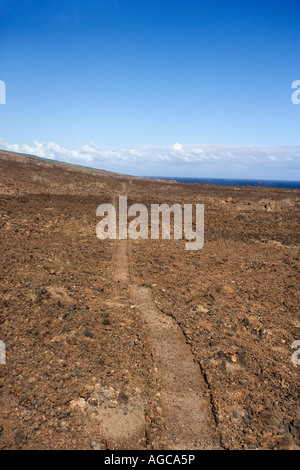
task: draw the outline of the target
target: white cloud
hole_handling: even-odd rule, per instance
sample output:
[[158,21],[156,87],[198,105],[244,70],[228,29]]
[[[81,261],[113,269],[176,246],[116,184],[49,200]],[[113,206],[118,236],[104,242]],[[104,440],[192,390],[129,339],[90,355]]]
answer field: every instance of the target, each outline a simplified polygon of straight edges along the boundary
[[75,149],[71,149],[52,142],[42,142],[34,141],[32,145],[9,144],[0,138],[0,148],[16,152],[36,155],[40,157],[115,171],[138,175],[171,176],[226,177],[242,178],[299,179],[300,173],[300,147],[237,146],[225,145],[184,145],[177,143],[175,145],[157,146],[146,145],[127,148],[120,148],[102,149],[92,142]]
[[175,150],[181,151],[182,149],[182,145],[179,143],[175,143],[173,147],[174,151]]

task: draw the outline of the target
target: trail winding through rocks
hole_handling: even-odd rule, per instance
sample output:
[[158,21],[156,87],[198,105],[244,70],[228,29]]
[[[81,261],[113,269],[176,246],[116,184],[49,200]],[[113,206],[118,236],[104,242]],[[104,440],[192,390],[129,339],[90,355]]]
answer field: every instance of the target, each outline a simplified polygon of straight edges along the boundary
[[[114,280],[126,287],[135,306],[142,316],[148,328],[149,342],[153,351],[153,355],[156,366],[158,382],[160,386],[160,394],[161,412],[164,418],[165,426],[162,437],[162,446],[167,449],[187,449],[191,450],[202,449],[215,449],[220,447],[219,440],[210,400],[210,394],[199,365],[195,361],[190,347],[187,343],[181,329],[172,318],[161,313],[156,306],[149,288],[139,286],[131,283],[130,278],[130,271],[129,240],[116,240],[117,245],[112,262],[112,275]],[[123,182],[122,193],[126,191],[126,186]],[[113,198],[115,204],[118,198]]]

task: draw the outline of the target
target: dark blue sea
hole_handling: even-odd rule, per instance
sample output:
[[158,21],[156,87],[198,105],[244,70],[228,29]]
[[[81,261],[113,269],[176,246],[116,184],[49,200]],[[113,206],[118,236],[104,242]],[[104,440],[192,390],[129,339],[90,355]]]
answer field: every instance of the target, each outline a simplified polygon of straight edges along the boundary
[[168,177],[150,177],[152,178],[166,180],[171,180],[176,181],[182,183],[202,183],[218,185],[233,186],[261,186],[279,188],[300,188],[300,181],[284,181],[270,180],[238,179],[230,179],[208,178],[200,178]]

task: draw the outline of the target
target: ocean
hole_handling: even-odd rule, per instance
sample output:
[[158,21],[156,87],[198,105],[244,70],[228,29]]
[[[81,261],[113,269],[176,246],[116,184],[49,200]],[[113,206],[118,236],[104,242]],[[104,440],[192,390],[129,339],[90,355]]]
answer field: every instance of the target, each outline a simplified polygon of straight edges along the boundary
[[218,185],[233,186],[261,186],[279,188],[296,188],[300,189],[300,181],[288,181],[272,180],[240,179],[232,179],[210,178],[206,178],[168,177],[149,177],[154,179],[169,180],[177,181],[181,183],[202,183]]

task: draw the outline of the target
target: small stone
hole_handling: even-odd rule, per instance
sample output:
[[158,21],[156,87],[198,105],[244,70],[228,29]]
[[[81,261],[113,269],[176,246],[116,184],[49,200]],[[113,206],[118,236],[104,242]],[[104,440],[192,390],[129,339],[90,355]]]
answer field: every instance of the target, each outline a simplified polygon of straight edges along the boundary
[[93,407],[97,407],[98,405],[98,400],[95,398],[89,398],[88,400],[88,404]]
[[60,425],[63,430],[67,430],[69,426],[69,423],[66,421],[61,421]]
[[28,383],[30,384],[34,384],[36,381],[37,380],[36,377],[31,377],[28,379]]
[[117,401],[113,400],[114,401],[109,401],[108,406],[109,408],[113,408],[117,407],[118,403]]
[[102,388],[101,392],[105,399],[106,398],[107,400],[111,400],[112,396],[112,390],[110,389]]
[[91,445],[94,450],[101,450],[101,446],[99,442],[96,440],[92,440]]
[[23,447],[26,442],[26,438],[24,432],[20,430],[18,430],[15,435],[15,442],[19,447]]
[[93,338],[93,336],[94,336],[92,331],[88,328],[86,328],[84,332],[84,334],[86,337]]
[[119,394],[117,399],[118,403],[123,404],[127,404],[129,400],[128,396],[123,392],[121,391]]

